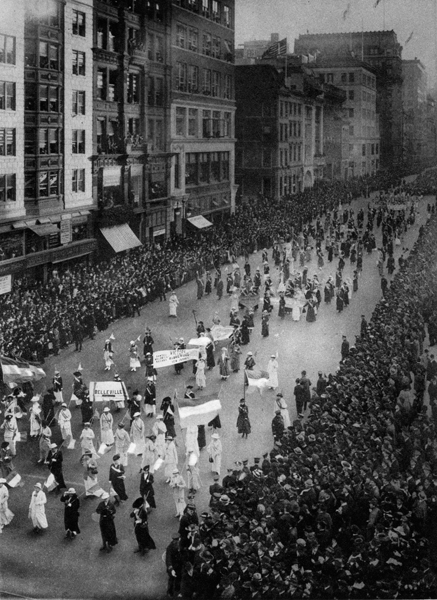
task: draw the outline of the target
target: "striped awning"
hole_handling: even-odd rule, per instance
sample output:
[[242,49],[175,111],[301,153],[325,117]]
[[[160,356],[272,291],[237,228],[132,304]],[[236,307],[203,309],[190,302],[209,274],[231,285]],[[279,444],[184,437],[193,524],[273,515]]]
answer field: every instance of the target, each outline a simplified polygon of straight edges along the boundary
[[101,228],[100,231],[116,253],[140,246],[143,245],[142,244],[128,224],[123,224],[108,228]]

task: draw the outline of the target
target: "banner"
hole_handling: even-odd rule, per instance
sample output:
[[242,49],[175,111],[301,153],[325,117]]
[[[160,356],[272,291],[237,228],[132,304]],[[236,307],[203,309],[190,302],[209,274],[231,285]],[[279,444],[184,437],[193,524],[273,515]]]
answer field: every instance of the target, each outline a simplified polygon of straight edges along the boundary
[[214,325],[211,329],[211,333],[213,337],[215,342],[229,340],[232,334],[234,329],[232,326],[228,326]]
[[128,399],[127,391],[124,382],[112,381],[108,381],[106,382],[90,382],[89,389],[90,397],[91,401],[100,402],[110,402],[108,401],[120,402]]
[[12,282],[12,275],[6,275],[0,277],[0,295],[5,294],[11,292]]
[[245,370],[248,385],[256,387],[260,390],[268,386],[269,376],[268,372],[260,370]]
[[199,352],[198,348],[186,348],[188,349],[170,350],[158,351],[153,353],[153,364],[154,368],[158,368],[170,366],[179,363],[186,362],[190,360],[197,360],[199,356]]
[[186,428],[189,426],[206,425],[218,415],[221,409],[221,402],[213,396],[206,396],[198,399],[181,399],[177,400],[181,428]]

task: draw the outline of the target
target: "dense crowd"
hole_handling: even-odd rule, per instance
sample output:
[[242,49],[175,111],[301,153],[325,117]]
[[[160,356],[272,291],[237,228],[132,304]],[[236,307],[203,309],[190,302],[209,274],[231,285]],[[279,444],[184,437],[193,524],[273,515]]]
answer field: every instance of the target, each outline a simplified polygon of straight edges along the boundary
[[[430,319],[437,314],[437,271],[432,267],[436,262],[437,217],[434,213],[426,227],[422,227],[418,239],[383,298],[335,374],[326,379],[321,375],[311,399],[311,414],[307,420],[297,419],[289,428],[274,429],[274,449],[248,466],[237,462],[220,484],[211,489],[211,507],[198,518],[190,512],[180,529],[180,539],[172,542],[167,551],[167,565],[172,590],[180,588],[179,597],[200,599],[213,598],[421,598],[437,597],[436,563],[437,537],[437,452],[436,361],[424,347],[428,330],[431,345],[437,340],[430,327]],[[423,405],[427,379],[429,383],[431,416]]]
[[134,316],[143,305],[158,298],[165,299],[167,292],[176,288],[206,269],[217,269],[233,256],[253,252],[256,248],[269,247],[277,240],[287,239],[316,217],[325,214],[340,204],[348,203],[355,196],[376,189],[388,189],[401,184],[399,178],[390,174],[381,175],[342,182],[322,182],[316,187],[281,201],[274,201],[263,198],[241,205],[229,219],[206,233],[172,238],[160,245],[146,245],[125,255],[91,265],[80,265],[69,268],[62,273],[54,269],[47,283],[15,278],[13,292],[0,296],[0,353],[42,362],[51,354],[56,354],[64,347],[74,341],[80,342],[85,337],[93,338],[97,330],[105,330],[112,321],[125,316]]

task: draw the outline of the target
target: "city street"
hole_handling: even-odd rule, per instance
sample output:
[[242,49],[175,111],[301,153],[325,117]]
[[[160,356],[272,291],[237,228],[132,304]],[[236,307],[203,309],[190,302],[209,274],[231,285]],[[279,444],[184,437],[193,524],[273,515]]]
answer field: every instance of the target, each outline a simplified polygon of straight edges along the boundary
[[[167,577],[162,555],[179,523],[174,517],[174,504],[171,489],[166,485],[163,469],[155,473],[155,491],[157,507],[149,517],[150,532],[158,548],[144,557],[132,552],[137,547],[130,515],[132,502],[139,496],[139,457],[129,456],[126,484],[129,500],[118,508],[115,520],[119,542],[110,556],[99,551],[101,544],[99,525],[91,519],[99,499],[81,497],[80,534],[73,542],[64,538],[63,514],[64,506],[53,492],[49,494],[46,507],[49,529],[38,537],[33,533],[27,511],[34,483],[47,479],[47,468],[36,464],[38,457],[38,441],[18,443],[17,469],[25,485],[10,491],[9,506],[16,516],[0,537],[0,597],[11,595],[34,598],[127,598],[160,599],[165,597]],[[318,371],[332,372],[338,367],[342,335],[346,335],[352,346],[359,331],[361,314],[369,320],[381,293],[375,252],[369,255],[365,251],[358,292],[351,294],[350,305],[340,314],[336,313],[335,300],[329,306],[322,301],[316,323],[307,323],[304,314],[299,322],[293,322],[289,314],[281,321],[275,307],[271,316],[269,338],[261,337],[261,310],[257,311],[250,345],[243,346],[242,364],[249,349],[254,353],[257,367],[265,370],[271,353],[278,353],[280,388],[288,405],[292,421],[297,416],[292,393],[295,378],[305,369],[310,380],[315,383]],[[119,374],[131,391],[138,388],[142,395],[145,387],[144,366],[133,374],[129,370],[129,342],[142,336],[138,345],[142,356],[142,339],[146,325],[152,330],[155,351],[173,348],[172,342],[183,336],[186,341],[196,336],[194,315],[209,327],[217,310],[223,326],[229,324],[230,299],[225,295],[219,302],[213,290],[212,296],[197,300],[195,281],[175,290],[180,302],[177,319],[168,318],[168,302],[155,302],[143,308],[140,317],[124,319],[113,324],[93,340],[86,340],[80,354],[71,346],[45,362],[47,378],[36,385],[49,387],[55,367],[59,368],[64,381],[64,398],[68,401],[71,394],[73,373],[81,363],[84,382],[112,380],[114,373],[104,371],[103,351],[105,339],[114,333],[114,358]],[[222,404],[220,436],[223,444],[222,478],[235,461],[260,457],[272,447],[271,422],[273,418],[275,391],[245,393],[253,431],[246,440],[237,434],[238,403],[244,392],[243,370],[222,382],[216,367],[206,373],[207,385],[203,395],[217,394]],[[75,450],[64,449],[64,476],[68,486],[74,486],[79,494],[83,492],[82,467],[79,462],[81,453],[78,439],[82,428],[80,410],[72,407],[74,436],[77,441]],[[171,367],[158,370],[157,389],[157,409],[165,395],[173,396],[175,388],[181,398],[186,384],[196,386],[190,363],[186,363],[180,377]],[[207,455],[204,449],[199,462],[203,487],[195,498],[198,514],[207,508],[212,477]],[[420,214],[395,253],[396,265],[403,248],[411,248],[421,225],[426,222],[426,197],[419,207]],[[335,276],[336,260],[318,269],[314,250],[308,273],[310,277],[316,272],[323,285],[329,275]],[[109,491],[107,477],[113,451],[99,459],[99,483]],[[184,476],[185,451],[183,434],[177,425],[177,441],[180,469]],[[261,251],[250,257],[252,272],[261,264]],[[369,200],[360,199],[352,204],[356,213],[362,206],[365,210]],[[269,249],[269,261],[274,287],[278,280]],[[344,278],[352,280],[353,269],[347,258]],[[147,430],[151,430],[154,420],[144,418]],[[19,428],[28,431],[28,423],[25,417]],[[114,415],[115,425],[124,415],[123,411]],[[99,439],[99,424],[94,424],[94,431]],[[54,440],[60,439],[59,431],[55,429]],[[375,230],[379,246],[380,230]],[[207,444],[211,435],[207,430]]]

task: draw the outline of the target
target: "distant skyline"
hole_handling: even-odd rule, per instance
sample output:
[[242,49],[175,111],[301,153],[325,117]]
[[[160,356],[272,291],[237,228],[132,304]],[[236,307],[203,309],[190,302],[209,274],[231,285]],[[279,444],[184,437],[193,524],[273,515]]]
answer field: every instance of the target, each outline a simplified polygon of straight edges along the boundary
[[246,41],[257,39],[269,39],[271,33],[278,33],[280,39],[287,37],[289,53],[294,51],[294,39],[305,33],[332,33],[356,31],[394,30],[403,49],[402,59],[420,59],[426,68],[430,85],[436,84],[436,20],[437,0],[380,0],[378,6],[374,7],[376,0],[236,0],[236,26],[235,39],[236,47]]

